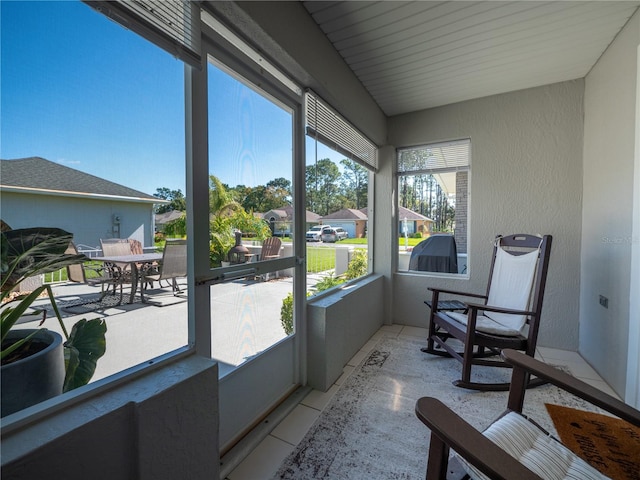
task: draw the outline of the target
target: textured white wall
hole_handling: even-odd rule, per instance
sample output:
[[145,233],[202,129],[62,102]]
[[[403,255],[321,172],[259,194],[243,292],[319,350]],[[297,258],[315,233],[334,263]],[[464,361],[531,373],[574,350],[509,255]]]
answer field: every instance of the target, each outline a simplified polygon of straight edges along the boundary
[[[624,395],[625,390],[629,321],[639,321],[630,317],[630,296],[637,298],[640,292],[630,292],[632,245],[640,240],[632,238],[634,173],[634,160],[637,124],[636,113],[637,78],[637,52],[640,41],[640,14],[636,13],[585,79],[584,190],[582,240],[582,263],[580,309],[581,314],[579,351],[598,372],[619,394]],[[600,294],[609,298],[608,308],[603,308],[599,303]]]
[[[576,350],[578,343],[578,321],[581,217],[582,207],[583,80],[576,80],[474,100],[391,118],[389,122],[389,142],[397,147],[471,137],[472,159],[469,223],[469,279],[445,279],[413,274],[396,274],[394,278],[394,298],[393,321],[401,324],[426,326],[427,307],[423,303],[429,286],[441,286],[460,290],[485,292],[493,239],[496,234],[527,233],[551,234],[554,238],[539,341],[539,345]],[[393,176],[386,181],[395,182]]]

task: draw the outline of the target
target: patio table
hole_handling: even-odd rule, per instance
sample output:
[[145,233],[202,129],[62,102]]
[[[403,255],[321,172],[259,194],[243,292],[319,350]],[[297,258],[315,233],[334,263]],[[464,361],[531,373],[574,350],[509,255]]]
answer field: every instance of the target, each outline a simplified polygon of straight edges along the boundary
[[125,255],[91,257],[91,259],[105,263],[121,264],[129,264],[132,277],[131,284],[131,290],[129,303],[133,303],[140,279],[139,270],[141,266],[146,266],[161,261],[163,257],[162,253],[147,253],[143,254]]

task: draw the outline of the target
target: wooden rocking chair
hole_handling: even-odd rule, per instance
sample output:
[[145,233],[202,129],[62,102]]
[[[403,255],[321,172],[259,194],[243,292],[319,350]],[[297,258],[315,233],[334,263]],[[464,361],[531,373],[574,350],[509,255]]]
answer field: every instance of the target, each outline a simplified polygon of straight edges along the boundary
[[[472,479],[516,479],[521,480],[559,478],[589,480],[607,478],[559,441],[540,428],[534,419],[526,419],[522,414],[528,376],[534,375],[590,403],[603,409],[633,426],[640,427],[640,411],[565,373],[560,370],[514,350],[504,350],[502,356],[513,368],[511,386],[505,412],[483,432],[478,431],[439,400],[431,397],[422,397],[416,403],[415,411],[417,416],[431,431],[426,480],[444,480],[447,475],[450,449],[456,452],[463,467]],[[589,437],[583,437],[588,445]]]
[[[511,367],[499,358],[500,351],[508,348],[524,352],[534,358],[538,333],[552,240],[551,235],[539,236],[523,234],[496,237],[486,295],[431,288],[433,298],[425,302],[431,309],[427,347],[422,349],[426,353],[453,357],[462,363],[462,378],[453,382],[456,386],[477,390],[509,390],[509,383],[481,383],[472,381],[472,365],[480,365],[502,367]],[[482,303],[464,303],[464,312],[443,309],[447,303],[440,298],[440,294],[455,295],[482,299]],[[463,342],[463,351],[459,352],[446,341],[453,338]],[[529,383],[530,388],[545,383],[538,379],[532,379]],[[497,355],[497,359],[488,359]]]

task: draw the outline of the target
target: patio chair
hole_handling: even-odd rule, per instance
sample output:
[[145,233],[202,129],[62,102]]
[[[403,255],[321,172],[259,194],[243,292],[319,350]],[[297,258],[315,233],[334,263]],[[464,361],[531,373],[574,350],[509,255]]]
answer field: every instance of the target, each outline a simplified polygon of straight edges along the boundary
[[[113,239],[100,239],[101,247],[104,256],[126,256],[135,254],[134,253],[133,249],[137,247],[131,242],[131,239],[111,238]],[[120,270],[120,273],[125,276],[130,284],[133,280],[133,276],[128,263],[120,263],[116,265]],[[139,249],[142,250],[141,244]]]
[[607,478],[556,439],[550,436],[535,423],[535,419],[527,419],[521,415],[529,376],[532,374],[640,428],[640,411],[565,373],[515,350],[507,349],[502,352],[502,358],[513,367],[511,386],[505,411],[491,426],[481,433],[437,399],[424,396],[417,401],[415,409],[416,415],[431,431],[426,480],[441,480],[446,478],[450,448],[455,451],[468,474],[475,479],[518,479],[522,480],[546,478],[578,478],[582,479]]
[[181,292],[177,282],[177,278],[182,278],[187,276],[187,244],[186,240],[180,239],[171,239],[166,241],[162,260],[159,266],[159,271],[152,270],[146,271],[142,271],[140,277],[140,288],[142,301],[145,302],[144,294],[146,289],[147,284],[157,280],[160,283],[164,279],[170,282],[174,296]]
[[[499,358],[500,350],[507,348],[523,351],[529,356],[534,357],[538,335],[552,239],[550,235],[540,236],[524,234],[515,234],[508,236],[499,236],[495,239],[487,289],[485,295],[432,288],[428,288],[432,293],[431,301],[425,301],[431,308],[427,347],[422,349],[426,353],[453,357],[462,363],[462,378],[453,382],[457,386],[478,390],[509,390],[509,383],[484,383],[472,381],[472,365],[511,367]],[[481,303],[464,302],[466,311],[441,310],[441,294],[482,299]],[[463,342],[463,349],[460,353],[448,342],[451,338]],[[545,383],[537,379],[530,380],[531,387]]]
[[[125,278],[117,268],[117,267],[104,264],[100,267],[94,267],[83,263],[81,264],[75,264],[67,266],[67,276],[69,281],[86,284],[92,286],[100,285],[101,289],[100,302],[109,292],[109,287],[113,286],[113,295],[119,286],[120,292],[118,305],[122,304],[123,294],[123,286]],[[78,250],[72,241],[65,252],[67,254],[78,254]]]
[[137,255],[140,254],[144,254],[144,250],[142,244],[139,240],[130,238],[128,240],[131,254]]
[[[280,238],[271,236],[265,239],[262,244],[262,248],[260,256],[260,261],[279,258],[280,256],[282,242]],[[263,280],[268,280],[269,273],[267,273],[262,276]],[[276,271],[276,278],[278,275]]]
[[112,238],[114,239],[100,239],[101,246],[102,250],[104,256],[116,256],[133,255],[131,245],[128,239]]
[[269,237],[264,240],[262,244],[262,248],[260,256],[260,260],[267,260],[277,258],[280,256],[281,245],[282,243],[280,238],[276,237]]

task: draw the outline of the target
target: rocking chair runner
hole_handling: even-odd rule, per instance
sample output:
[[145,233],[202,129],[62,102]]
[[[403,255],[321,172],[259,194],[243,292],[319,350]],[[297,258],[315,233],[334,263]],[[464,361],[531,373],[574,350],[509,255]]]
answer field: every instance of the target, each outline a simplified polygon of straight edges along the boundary
[[[517,234],[508,236],[498,236],[495,242],[486,295],[431,288],[433,298],[425,302],[431,308],[428,341],[424,352],[437,355],[454,357],[462,363],[462,379],[452,382],[457,386],[478,390],[508,390],[510,383],[480,383],[472,381],[472,365],[481,365],[510,368],[508,364],[500,360],[486,358],[498,355],[505,348],[523,351],[532,358],[535,353],[552,240],[551,235],[539,236],[524,234]],[[444,309],[441,294],[455,295],[483,299],[483,303],[465,303],[465,313]],[[464,343],[463,351],[459,352],[446,342],[453,337]],[[545,383],[538,379],[532,379],[529,383],[530,388]]]

